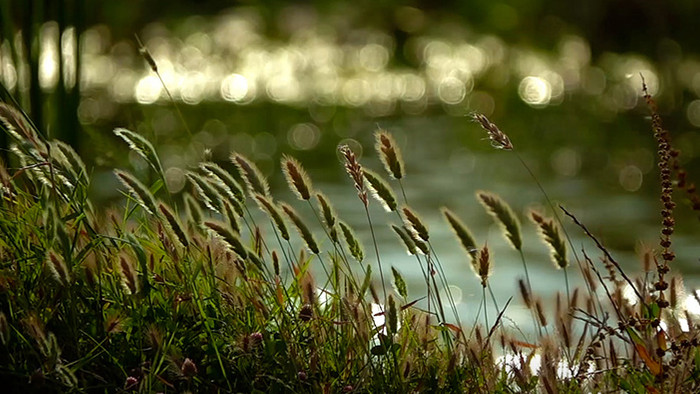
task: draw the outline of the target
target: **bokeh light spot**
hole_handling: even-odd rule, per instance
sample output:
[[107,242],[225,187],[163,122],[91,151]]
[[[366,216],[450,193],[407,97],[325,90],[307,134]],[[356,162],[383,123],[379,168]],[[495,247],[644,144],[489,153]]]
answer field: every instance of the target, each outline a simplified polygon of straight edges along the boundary
[[619,176],[619,182],[623,189],[630,192],[634,192],[638,190],[641,186],[643,181],[643,174],[641,170],[635,165],[627,165],[620,171]]
[[467,91],[465,84],[460,80],[454,77],[448,77],[442,80],[438,88],[438,95],[440,100],[448,104],[458,104],[465,98]]
[[569,177],[577,175],[581,167],[581,158],[578,152],[569,148],[561,148],[554,152],[551,157],[551,163],[553,170],[561,175]]
[[161,94],[162,86],[157,76],[150,75],[143,78],[137,83],[135,91],[135,97],[138,102],[142,104],[151,104],[158,100]]
[[695,100],[688,104],[687,108],[686,113],[688,120],[692,125],[696,127],[700,127],[700,98],[699,100]]
[[546,106],[550,102],[552,90],[549,82],[542,78],[532,76],[528,76],[521,81],[518,88],[519,95],[524,102],[534,107]]
[[224,100],[239,103],[246,103],[251,101],[256,96],[253,87],[249,83],[247,78],[239,74],[231,74],[224,79],[221,84],[220,91],[221,95]]
[[309,150],[314,148],[320,142],[320,130],[315,125],[308,123],[301,123],[293,126],[288,132],[287,137],[289,144],[293,149],[300,150]]
[[177,193],[181,191],[184,187],[186,183],[186,177],[184,172],[182,169],[175,167],[170,167],[165,171],[165,175],[166,185],[170,193]]

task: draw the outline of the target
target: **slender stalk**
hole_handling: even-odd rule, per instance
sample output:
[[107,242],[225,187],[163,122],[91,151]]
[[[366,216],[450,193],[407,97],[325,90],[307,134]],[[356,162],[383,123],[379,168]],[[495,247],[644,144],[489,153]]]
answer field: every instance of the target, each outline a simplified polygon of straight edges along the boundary
[[386,301],[386,289],[381,261],[380,255],[377,242],[368,207],[365,205],[364,207],[371,234],[374,249],[377,260],[380,275],[380,279],[382,283],[383,296]]
[[485,323],[485,327],[487,331],[490,326],[489,324],[488,315],[486,303],[486,287],[482,285],[482,296],[484,315]]

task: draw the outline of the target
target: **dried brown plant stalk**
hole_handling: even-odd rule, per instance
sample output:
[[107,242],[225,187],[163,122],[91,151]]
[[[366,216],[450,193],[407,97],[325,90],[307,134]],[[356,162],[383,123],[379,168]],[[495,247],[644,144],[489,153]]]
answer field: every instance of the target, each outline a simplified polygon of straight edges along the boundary
[[675,162],[679,152],[672,148],[668,131],[664,129],[661,120],[656,104],[649,93],[646,84],[642,77],[644,97],[651,113],[653,131],[657,143],[658,165],[660,169],[661,193],[660,198],[663,205],[661,212],[662,220],[662,226],[660,238],[661,254],[662,260],[657,265],[657,282],[653,285],[658,294],[656,302],[659,307],[663,309],[669,306],[664,291],[669,288],[664,276],[669,272],[669,264],[675,259],[675,255],[671,248],[671,236],[674,231],[675,221],[673,213],[676,204],[673,200],[673,183],[671,177],[672,168]]

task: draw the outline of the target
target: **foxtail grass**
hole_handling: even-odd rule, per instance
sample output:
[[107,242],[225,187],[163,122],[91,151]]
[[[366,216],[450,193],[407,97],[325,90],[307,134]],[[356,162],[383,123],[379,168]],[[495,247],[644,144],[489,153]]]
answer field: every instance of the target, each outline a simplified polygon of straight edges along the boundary
[[267,181],[255,164],[239,153],[233,153],[231,159],[237,167],[245,182],[248,189],[249,194],[257,193],[266,197],[270,197],[269,186]]
[[[534,318],[533,327],[540,334],[531,339],[526,327],[508,317],[510,298],[494,317],[487,309],[487,291],[502,269],[487,246],[480,247],[466,225],[448,208],[441,213],[469,257],[477,282],[463,284],[465,292],[481,287],[482,298],[472,330],[465,330],[457,314],[450,321],[444,311],[456,310],[455,298],[439,294],[449,284],[433,246],[441,229],[431,227],[404,200],[387,219],[388,226],[374,226],[378,218],[370,216],[368,192],[374,191],[385,204],[395,179],[405,180],[405,169],[395,142],[385,130],[375,134],[377,154],[392,180],[388,182],[363,167],[349,148],[341,148],[344,164],[367,217],[377,261],[376,265],[364,254],[358,236],[338,215],[327,196],[313,188],[300,164],[290,157],[281,159],[290,188],[314,213],[319,223],[307,223],[291,204],[274,200],[265,179],[252,161],[234,153],[237,177],[210,161],[189,175],[197,197],[171,194],[157,181],[148,187],[124,169],[114,172],[128,190],[120,208],[107,211],[89,201],[90,172],[74,150],[31,129],[32,125],[11,120],[0,123],[14,141],[12,164],[0,169],[0,310],[0,379],[11,388],[66,391],[97,390],[269,392],[608,392],[696,392],[698,387],[699,320],[685,308],[685,287],[678,272],[651,279],[649,272],[671,264],[670,249],[644,253],[644,272],[638,277],[622,270],[623,265],[576,217],[564,211],[598,247],[600,261],[585,254],[582,281],[606,301],[573,287],[571,295],[556,294],[551,305],[537,293],[538,278],[519,279],[513,286]],[[392,255],[390,292],[386,292],[376,231],[395,232],[426,278],[426,289],[414,290],[403,273],[415,268]],[[520,232],[518,218],[499,196],[481,191],[477,197],[503,230],[508,243],[521,253],[531,240]],[[562,224],[539,213],[529,213],[558,268],[568,264]],[[513,151],[512,143],[494,124],[481,119],[495,147]],[[270,227],[255,225],[248,204],[256,204],[270,219]],[[149,148],[129,133],[122,133],[149,157]],[[289,222],[299,231],[300,243],[290,242]],[[543,362],[539,371],[532,371],[528,364],[537,357]],[[318,231],[326,232],[331,243],[317,242]],[[463,279],[459,273],[450,277],[450,284]],[[131,215],[140,206],[147,215]],[[383,293],[379,291],[376,275],[381,277]],[[661,193],[673,203],[674,194]],[[159,172],[157,164],[145,170]],[[662,221],[662,231],[672,225]],[[280,247],[272,248],[271,236]]]

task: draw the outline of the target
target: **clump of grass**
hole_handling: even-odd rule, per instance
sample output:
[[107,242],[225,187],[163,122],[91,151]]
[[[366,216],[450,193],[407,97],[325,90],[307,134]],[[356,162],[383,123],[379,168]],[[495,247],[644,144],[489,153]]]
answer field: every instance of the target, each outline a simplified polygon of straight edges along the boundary
[[[305,222],[292,204],[274,201],[266,181],[253,162],[236,153],[231,157],[241,177],[235,177],[217,164],[206,162],[188,176],[197,194],[172,195],[159,180],[148,186],[123,169],[114,171],[128,193],[122,206],[110,210],[91,207],[87,191],[91,174],[75,151],[63,143],[46,140],[19,112],[0,106],[1,126],[14,140],[12,164],[1,168],[0,234],[0,379],[14,389],[72,391],[343,392],[610,392],[696,392],[700,385],[699,320],[682,307],[685,288],[678,273],[666,284],[671,261],[670,239],[661,238],[661,251],[645,253],[645,272],[637,277],[625,272],[612,254],[572,213],[565,212],[599,248],[601,262],[584,254],[581,278],[593,294],[576,289],[553,298],[553,311],[530,283],[522,247],[531,241],[521,233],[518,218],[504,201],[494,193],[480,192],[476,196],[504,231],[507,241],[521,254],[527,279],[513,284],[533,316],[536,337],[508,328],[510,300],[499,309],[492,323],[486,305],[486,292],[497,262],[488,246],[478,247],[474,235],[453,212],[443,207],[442,214],[470,258],[477,282],[454,276],[447,280],[432,244],[436,235],[406,202],[399,207],[390,183],[362,165],[349,147],[341,147],[344,165],[361,200],[374,245],[376,264],[365,254],[358,235],[338,216],[327,196],[311,187],[311,179],[296,160],[286,155],[281,162],[291,189],[317,215],[318,225]],[[426,290],[413,289],[400,273],[408,267],[398,256],[391,261],[391,288],[385,289],[376,231],[394,232],[425,275]],[[482,300],[474,327],[464,327],[456,312],[453,321],[444,312],[456,306],[452,297],[440,292],[449,284],[464,280],[466,288],[482,288]],[[530,216],[560,269],[569,265],[560,222],[531,211]],[[377,153],[391,178],[405,180],[404,165],[394,139],[384,130],[375,134]],[[163,177],[156,151],[140,135],[120,130],[118,134],[150,162],[156,180]],[[366,188],[371,188],[401,222],[375,228]],[[513,151],[512,142],[489,120],[477,117],[496,147]],[[674,225],[663,218],[672,217],[673,195],[662,175],[662,234]],[[657,141],[665,163],[661,175],[678,170],[668,135]],[[271,219],[271,228],[257,226],[248,205],[255,204]],[[301,243],[291,241],[286,219],[299,231]],[[317,241],[318,230],[327,233],[330,246]],[[383,294],[379,294],[374,267],[379,270]],[[528,365],[538,358],[542,367],[534,372]],[[316,275],[316,261],[324,271]],[[647,273],[655,266],[657,277]],[[235,179],[245,182],[245,191]]]

